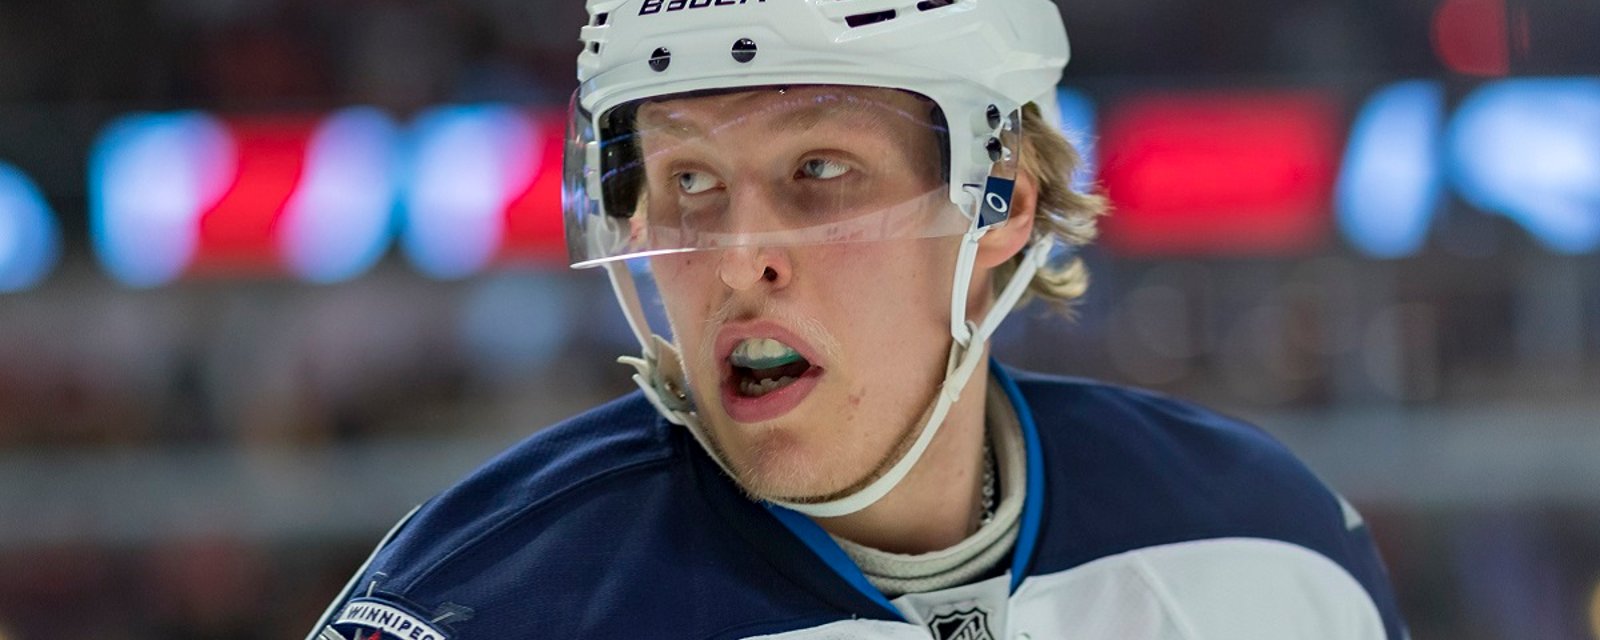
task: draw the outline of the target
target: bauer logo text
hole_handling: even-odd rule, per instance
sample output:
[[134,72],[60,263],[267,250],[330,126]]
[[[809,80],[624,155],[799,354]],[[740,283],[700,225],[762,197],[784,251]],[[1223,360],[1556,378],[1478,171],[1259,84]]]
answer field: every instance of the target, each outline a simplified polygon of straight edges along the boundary
[[[702,8],[738,5],[742,5],[751,2],[751,0],[644,0],[639,13],[640,16]],[[765,3],[767,0],[753,0],[758,3]]]

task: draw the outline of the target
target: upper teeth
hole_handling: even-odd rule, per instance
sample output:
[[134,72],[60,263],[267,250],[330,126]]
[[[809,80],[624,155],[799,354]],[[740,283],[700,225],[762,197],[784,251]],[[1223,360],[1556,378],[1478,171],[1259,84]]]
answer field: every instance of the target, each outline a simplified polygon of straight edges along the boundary
[[768,338],[755,338],[742,341],[735,348],[730,357],[731,362],[736,366],[757,369],[770,368],[787,364],[802,359],[801,355],[793,349],[781,342]]

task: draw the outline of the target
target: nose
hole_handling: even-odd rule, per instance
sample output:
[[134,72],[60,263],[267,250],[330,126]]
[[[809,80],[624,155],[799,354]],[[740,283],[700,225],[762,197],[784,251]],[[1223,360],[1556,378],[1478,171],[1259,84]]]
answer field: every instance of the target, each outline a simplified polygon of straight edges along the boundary
[[792,268],[786,255],[782,250],[765,247],[733,247],[723,249],[718,268],[719,275],[724,284],[735,291],[745,291],[756,287],[764,282],[775,288],[786,286],[792,275]]

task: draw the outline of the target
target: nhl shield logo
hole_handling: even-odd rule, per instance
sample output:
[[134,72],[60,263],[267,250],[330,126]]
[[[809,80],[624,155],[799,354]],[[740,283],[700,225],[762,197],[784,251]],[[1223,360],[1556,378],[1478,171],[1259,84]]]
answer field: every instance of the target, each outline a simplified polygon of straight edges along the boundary
[[948,613],[935,617],[929,625],[935,640],[995,640],[989,628],[987,612],[982,609],[975,608]]

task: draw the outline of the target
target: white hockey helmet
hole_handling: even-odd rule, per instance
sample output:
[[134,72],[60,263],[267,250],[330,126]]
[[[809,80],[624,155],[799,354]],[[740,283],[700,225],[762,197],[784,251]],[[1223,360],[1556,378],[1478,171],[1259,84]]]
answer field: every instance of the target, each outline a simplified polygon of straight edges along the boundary
[[[843,515],[865,508],[889,492],[918,460],[981,358],[983,344],[1020,297],[1038,267],[1048,258],[1052,242],[1044,237],[1031,244],[1022,265],[982,322],[968,322],[964,310],[979,237],[1007,218],[1018,165],[1022,106],[1032,102],[1053,118],[1056,88],[1070,53],[1059,10],[1051,0],[588,0],[589,24],[584,27],[566,151],[563,205],[569,253],[573,267],[605,266],[645,356],[623,359],[640,370],[635,379],[667,419],[688,427],[717,462],[726,466],[707,440],[690,399],[662,368],[668,346],[650,330],[624,259],[752,244],[764,246],[963,235],[951,299],[952,348],[944,382],[915,444],[861,491],[839,500],[779,504],[819,517]],[[729,214],[692,216],[652,201],[646,173],[655,150],[642,149],[639,139],[641,106],[718,92],[801,86],[815,88],[840,87],[839,100],[854,100],[849,88],[884,88],[909,93],[933,104],[932,117],[915,119],[944,145],[939,188],[914,201],[835,207],[798,223],[791,220],[728,226]],[[679,136],[701,144],[711,137],[703,127]],[[901,117],[885,105],[870,105],[890,117]]]

